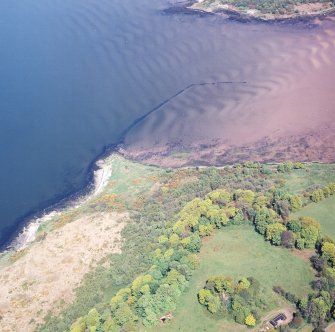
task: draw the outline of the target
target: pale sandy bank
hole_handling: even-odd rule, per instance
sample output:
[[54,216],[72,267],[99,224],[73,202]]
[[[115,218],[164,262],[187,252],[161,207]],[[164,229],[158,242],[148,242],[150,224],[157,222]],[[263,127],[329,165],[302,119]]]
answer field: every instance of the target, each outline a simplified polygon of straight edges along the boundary
[[23,255],[10,265],[0,267],[0,331],[5,332],[26,332],[33,331],[37,324],[42,322],[44,317],[50,309],[53,313],[59,312],[64,305],[70,303],[74,298],[74,290],[80,283],[86,273],[100,260],[108,254],[120,252],[121,237],[120,233],[128,216],[126,213],[106,212],[87,216],[83,216],[49,233],[42,241],[34,243],[23,251]]

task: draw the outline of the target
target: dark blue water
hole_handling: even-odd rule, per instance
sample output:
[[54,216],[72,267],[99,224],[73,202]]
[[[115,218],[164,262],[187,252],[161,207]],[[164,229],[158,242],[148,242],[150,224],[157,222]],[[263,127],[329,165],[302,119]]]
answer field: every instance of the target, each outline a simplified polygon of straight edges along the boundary
[[[24,217],[49,206],[64,197],[77,191],[87,184],[89,167],[105,146],[119,141],[121,133],[134,121],[189,85],[204,82],[232,80],[242,81],[256,79],[265,73],[266,65],[256,65],[261,53],[273,50],[271,42],[278,35],[278,41],[291,35],[289,31],[270,27],[224,22],[220,18],[183,15],[166,15],[161,11],[169,5],[165,1],[140,0],[1,0],[0,5],[0,149],[0,245],[4,245],[20,228]],[[294,38],[286,44],[287,49],[296,43]],[[192,109],[192,102],[188,101],[183,107]]]
[[[78,190],[86,183],[88,167],[92,161],[102,150],[104,146],[117,141],[121,132],[134,120],[153,107],[174,90],[178,80],[170,70],[171,64],[166,53],[169,48],[159,37],[159,29],[167,30],[165,19],[156,14],[156,8],[148,8],[149,1],[97,1],[83,0],[65,1],[3,0],[0,4],[0,140],[1,147],[0,198],[0,244],[4,244],[17,230],[23,216],[46,207],[63,197]],[[164,65],[156,64],[164,61]]]

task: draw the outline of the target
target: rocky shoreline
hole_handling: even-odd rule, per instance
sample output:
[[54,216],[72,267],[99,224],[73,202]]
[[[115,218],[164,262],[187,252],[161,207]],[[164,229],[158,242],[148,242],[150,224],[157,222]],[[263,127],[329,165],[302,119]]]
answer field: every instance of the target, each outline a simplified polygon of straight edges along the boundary
[[277,14],[263,13],[255,9],[250,9],[242,10],[235,6],[222,4],[215,2],[211,5],[207,5],[204,0],[192,0],[179,3],[165,10],[166,13],[173,14],[185,14],[208,15],[219,15],[231,20],[247,23],[250,22],[279,23],[290,23],[309,22],[318,19],[324,19],[324,18],[335,14],[335,6],[330,4],[316,3],[325,6],[324,8],[318,10],[300,11],[288,14]]
[[85,192],[81,192],[74,196],[70,196],[65,203],[60,202],[57,206],[52,206],[44,213],[40,213],[39,215],[32,217],[26,221],[26,224],[23,228],[10,244],[7,248],[7,250],[22,250],[25,248],[36,239],[36,235],[41,225],[49,222],[49,221],[65,212],[68,212],[78,207],[86,202],[93,197],[99,194],[107,184],[112,171],[111,163],[114,153],[112,152],[111,154],[102,158],[95,162],[95,166],[93,170],[93,181],[86,187]]
[[306,132],[299,135],[291,135],[271,138],[267,137],[257,141],[246,145],[234,145],[218,140],[199,142],[194,145],[186,145],[181,142],[172,144],[158,145],[149,148],[133,147],[124,145],[119,151],[122,156],[128,159],[145,164],[171,168],[191,166],[219,166],[244,162],[251,160],[266,163],[272,163],[283,162],[289,160],[297,160],[305,162],[331,163],[335,162],[335,150],[333,143],[335,136],[327,128],[318,130]]

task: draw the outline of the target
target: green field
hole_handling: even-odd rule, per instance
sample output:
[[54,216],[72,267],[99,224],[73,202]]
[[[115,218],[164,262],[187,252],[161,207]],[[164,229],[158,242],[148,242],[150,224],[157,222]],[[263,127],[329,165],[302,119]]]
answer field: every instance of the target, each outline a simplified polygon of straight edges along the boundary
[[320,164],[315,163],[311,164],[306,164],[306,167],[303,169],[296,169],[289,172],[284,175],[285,181],[285,186],[288,191],[292,193],[296,193],[300,194],[316,185],[322,186],[326,185],[330,182],[335,182],[335,164]]
[[102,211],[107,209],[122,210],[132,210],[142,204],[143,198],[150,193],[150,189],[154,184],[158,182],[161,176],[166,173],[166,171],[157,167],[143,165],[127,160],[122,157],[114,154],[109,162],[113,170],[106,186],[102,192],[91,200],[87,204],[91,210]]
[[[63,331],[79,317],[84,317],[94,306],[101,314],[107,308],[110,300],[121,287],[126,287],[139,275],[145,273],[152,263],[150,259],[159,235],[175,221],[181,208],[196,197],[204,197],[215,188],[225,188],[232,192],[238,188],[249,188],[256,192],[260,191],[271,194],[271,189],[276,188],[292,194],[300,195],[335,181],[335,164],[306,164],[304,169],[295,169],[285,172],[277,172],[277,164],[267,166],[269,173],[263,173],[261,168],[247,166],[229,167],[219,169],[209,168],[171,170],[137,164],[116,155],[109,162],[113,170],[108,183],[102,192],[84,203],[79,209],[57,221],[57,225],[69,222],[80,214],[111,211],[129,211],[133,222],[127,224],[123,232],[124,242],[121,254],[109,256],[110,266],[99,269],[86,277],[78,291],[74,305],[64,310],[62,318],[56,317],[47,317],[44,331]],[[247,331],[247,327],[234,322],[232,318],[223,317],[220,313],[213,315],[197,302],[197,294],[210,276],[217,275],[231,276],[236,282],[243,277],[253,277],[259,281],[263,288],[261,292],[265,310],[258,312],[262,321],[267,320],[280,311],[293,305],[272,291],[273,286],[281,286],[284,290],[294,294],[299,298],[305,297],[313,291],[309,285],[315,277],[308,258],[313,251],[293,251],[272,245],[256,232],[252,226],[247,224],[239,226],[233,225],[215,231],[214,235],[204,238],[200,255],[200,268],[194,271],[187,290],[172,304],[177,306],[173,312],[174,318],[169,322],[151,327],[145,327],[139,322],[134,330],[147,331],[191,331]],[[311,203],[292,217],[297,217],[301,215],[311,216],[320,221],[324,233],[335,236],[332,224],[332,211],[335,201],[335,196],[317,204]],[[165,314],[169,309],[163,308],[157,315]],[[308,331],[309,326],[304,325],[304,331]],[[97,298],[98,290],[101,295]],[[310,202],[306,197],[305,202]]]
[[293,215],[294,216],[305,216],[312,217],[319,221],[321,225],[321,232],[326,235],[331,236],[329,237],[335,238],[335,196],[330,196],[332,197],[327,198],[320,202],[316,203],[312,203],[308,205]]
[[170,331],[242,331],[247,330],[247,328],[232,321],[214,318],[197,302],[197,293],[203,286],[209,275],[227,274],[235,279],[245,276],[252,276],[258,279],[269,295],[269,311],[289,305],[272,291],[273,285],[280,285],[285,289],[299,296],[306,294],[311,290],[309,284],[312,280],[314,275],[312,270],[307,263],[300,258],[292,255],[288,250],[272,246],[268,243],[249,226],[231,226],[224,229],[205,241],[200,254],[201,267],[193,275],[188,289],[182,296],[177,308],[174,313],[175,318],[164,326],[155,327],[155,330]]
[[152,185],[158,178],[162,173],[165,173],[165,171],[157,167],[149,166],[144,165],[127,160],[122,157],[115,155],[112,161],[112,173],[108,184],[106,189],[110,192],[112,192],[118,195],[126,195],[126,198],[130,196],[137,196],[142,193],[148,191]]

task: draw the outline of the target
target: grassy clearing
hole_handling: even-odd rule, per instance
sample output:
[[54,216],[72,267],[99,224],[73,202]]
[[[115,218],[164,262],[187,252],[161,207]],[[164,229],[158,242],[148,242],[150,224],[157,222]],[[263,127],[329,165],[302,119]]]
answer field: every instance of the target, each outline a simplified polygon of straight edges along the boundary
[[313,279],[313,270],[301,258],[293,256],[288,250],[272,246],[256,233],[251,226],[232,226],[222,231],[218,231],[215,235],[205,241],[200,256],[201,267],[194,274],[190,282],[190,286],[182,298],[174,314],[175,318],[165,326],[160,326],[158,330],[167,331],[246,331],[246,327],[224,319],[213,318],[197,301],[197,293],[203,286],[208,276],[220,274],[229,275],[236,279],[245,276],[252,276],[259,280],[269,295],[269,311],[289,305],[272,291],[273,285],[280,285],[285,289],[299,296],[306,294],[311,290],[309,284]]
[[165,171],[157,167],[148,166],[133,162],[116,155],[112,161],[112,173],[105,191],[108,193],[118,195],[123,201],[132,202],[140,195],[148,191],[155,182],[159,180],[159,176]]
[[335,219],[334,215],[335,209],[335,195],[325,199],[320,202],[316,203],[312,203],[308,205],[293,215],[293,217],[305,216],[312,217],[319,221],[321,225],[321,232],[326,235],[331,236],[329,237],[335,238]]
[[314,186],[318,185],[323,186],[329,183],[335,181],[335,164],[321,164],[314,163],[310,164],[307,164],[305,169],[297,169],[290,172],[284,175],[286,183],[285,186],[289,192],[301,194],[305,191]]

